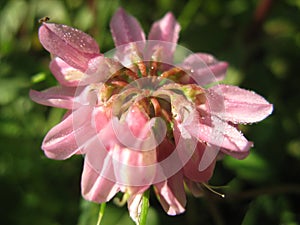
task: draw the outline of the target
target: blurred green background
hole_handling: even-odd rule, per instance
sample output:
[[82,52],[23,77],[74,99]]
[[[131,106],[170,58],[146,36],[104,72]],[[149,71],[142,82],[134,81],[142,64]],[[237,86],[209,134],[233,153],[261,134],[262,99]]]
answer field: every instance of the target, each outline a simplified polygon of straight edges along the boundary
[[[0,1],[0,138],[1,142],[0,159],[0,223],[4,225],[95,225],[99,206],[82,200],[80,193],[80,179],[83,157],[74,157],[65,161],[47,160],[40,148],[44,136],[51,127],[59,122],[64,112],[59,109],[49,108],[33,103],[28,96],[29,88],[41,90],[57,84],[47,67],[51,57],[40,45],[37,34],[39,17],[49,16],[52,22],[67,24],[78,28],[92,35],[99,42],[102,53],[114,47],[109,30],[109,22],[116,9],[121,6],[138,19],[147,33],[153,21],[159,19],[168,11],[172,11],[182,27],[179,43],[195,52],[208,52],[231,64],[225,82],[253,90],[275,105],[273,114],[261,123],[243,127],[243,131],[249,140],[254,140],[255,146],[247,159],[240,161],[227,157],[218,163],[211,184],[219,186],[229,186],[218,191],[226,194],[225,200],[210,194],[198,199],[188,195],[187,211],[183,215],[172,217],[166,215],[153,195],[151,198],[151,207],[148,219],[148,225],[190,224],[243,225],[269,224],[292,225],[300,224],[300,87],[300,0],[284,0],[280,1],[264,0],[214,0],[206,1],[202,0],[176,1],[170,0],[142,1],[136,0],[124,1],[68,0],[62,1],[54,0]],[[133,224],[128,215],[126,207],[120,208],[109,202],[102,225],[118,224],[122,225]]]

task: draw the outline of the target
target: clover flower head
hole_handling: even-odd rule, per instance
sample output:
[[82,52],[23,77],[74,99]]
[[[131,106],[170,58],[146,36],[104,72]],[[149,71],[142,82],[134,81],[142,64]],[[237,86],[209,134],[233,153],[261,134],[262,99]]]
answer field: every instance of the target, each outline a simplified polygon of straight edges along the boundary
[[225,154],[241,159],[247,156],[252,145],[237,128],[239,123],[245,124],[261,121],[272,112],[272,106],[262,97],[253,92],[234,86],[219,84],[211,86],[224,78],[228,66],[227,62],[219,61],[209,54],[201,53],[193,53],[177,44],[180,28],[172,13],[168,13],[161,19],[152,25],[147,41],[144,33],[137,20],[120,8],[113,17],[110,24],[111,31],[116,48],[106,54],[102,54],[95,40],[83,32],[69,26],[44,22],[39,30],[39,37],[42,44],[53,56],[50,65],[50,69],[60,85],[41,92],[31,90],[30,95],[33,100],[44,105],[66,109],[67,111],[61,122],[50,130],[43,141],[42,147],[47,157],[62,160],[77,154],[85,155],[81,184],[83,197],[88,200],[101,203],[109,201],[119,192],[125,193],[130,215],[138,225],[143,193],[152,186],[164,210],[171,216],[184,212],[186,204],[185,184],[196,197],[202,194],[201,184],[207,182],[212,176],[216,160]]

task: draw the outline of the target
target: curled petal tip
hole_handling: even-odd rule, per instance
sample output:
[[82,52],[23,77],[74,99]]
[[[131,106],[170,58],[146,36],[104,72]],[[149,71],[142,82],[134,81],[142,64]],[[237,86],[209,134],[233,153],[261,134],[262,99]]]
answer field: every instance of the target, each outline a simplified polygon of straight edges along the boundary
[[39,37],[40,41],[46,50],[55,55],[63,59],[68,64],[84,71],[87,69],[87,65],[89,60],[99,55],[100,50],[96,42],[92,37],[85,33],[81,31],[66,25],[50,23],[43,23],[39,30]]

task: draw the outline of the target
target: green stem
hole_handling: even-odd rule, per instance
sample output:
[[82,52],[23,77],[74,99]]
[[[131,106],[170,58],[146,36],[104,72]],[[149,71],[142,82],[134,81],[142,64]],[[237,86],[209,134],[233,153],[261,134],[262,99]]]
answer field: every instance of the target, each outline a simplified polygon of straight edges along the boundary
[[147,216],[149,208],[149,197],[150,189],[148,189],[148,190],[144,192],[142,199],[142,205],[141,212],[139,220],[139,225],[146,225]]
[[102,219],[105,211],[106,206],[106,202],[102,203],[101,203],[99,212],[98,217],[97,225],[100,225]]

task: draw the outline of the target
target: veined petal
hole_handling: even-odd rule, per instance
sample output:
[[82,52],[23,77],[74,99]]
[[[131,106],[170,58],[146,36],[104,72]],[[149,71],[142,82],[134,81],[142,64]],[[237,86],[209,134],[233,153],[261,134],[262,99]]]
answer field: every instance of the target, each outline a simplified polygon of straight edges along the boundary
[[145,41],[145,35],[138,21],[132,16],[126,13],[124,9],[120,8],[119,8],[117,12],[114,15],[111,20],[110,25],[111,30],[115,45],[116,46],[118,46],[126,44],[133,42],[141,41]]
[[228,63],[226,62],[216,60],[212,55],[208,54],[200,53],[195,53],[197,54],[192,54],[187,57],[179,66],[186,71],[187,71],[187,75],[181,79],[185,83],[197,82],[196,83],[202,86],[207,85],[211,83],[223,80],[226,74]]
[[47,49],[50,53],[61,58],[68,64],[84,72],[87,69],[88,61],[96,56],[100,55],[99,48],[96,42],[92,37],[85,33],[81,31],[66,25],[49,23],[43,23],[39,30],[39,37],[40,41],[46,50]]
[[47,157],[59,160],[62,160],[70,157],[74,154],[80,152],[84,153],[84,146],[91,138],[95,136],[95,130],[91,126],[89,118],[91,113],[89,107],[82,107],[75,111],[67,117],[57,125],[50,130],[45,137],[43,142],[42,147]]
[[234,123],[251,123],[260,121],[264,119],[271,114],[273,109],[273,105],[268,102],[262,97],[252,91],[245,90],[240,88],[236,86],[224,85],[218,85],[213,87],[208,90],[212,95],[219,95],[221,98],[213,98],[209,100],[211,105],[219,103],[215,101],[224,101],[224,112],[216,112],[212,111],[212,113],[215,113],[223,119],[228,121],[232,121]]
[[233,153],[232,156],[239,157],[239,153],[244,156],[249,150],[253,145],[253,143],[248,141],[243,135],[243,134],[234,127],[230,125],[226,122],[216,117],[212,116],[212,123],[208,124],[203,120],[203,122],[200,118],[198,122],[194,121],[187,121],[183,126],[189,133],[195,137],[200,141],[210,143],[208,144],[218,146],[222,149],[227,149],[227,154],[231,155],[231,151]]
[[29,94],[31,99],[36,102],[43,105],[51,106],[60,108],[71,109],[77,108],[78,104],[74,102],[74,97],[76,90],[75,88],[59,86],[55,87],[53,87],[48,89],[41,92],[33,90],[32,91],[31,89]]
[[82,175],[81,185],[81,189],[83,197],[87,200],[92,201],[99,203],[106,202],[110,200],[111,198],[115,196],[115,194],[119,192],[119,188],[117,184],[111,180],[108,179],[101,175],[86,161],[85,160]]
[[178,173],[171,177],[167,180],[160,183],[154,185],[159,196],[159,199],[162,206],[167,213],[167,214],[172,215],[176,215],[184,212],[185,211],[186,199],[183,182],[183,176],[181,171],[178,172]]

